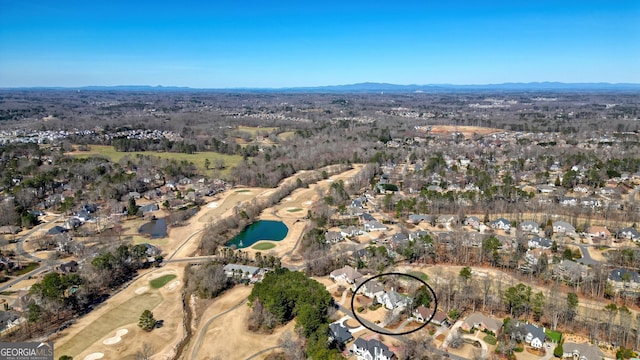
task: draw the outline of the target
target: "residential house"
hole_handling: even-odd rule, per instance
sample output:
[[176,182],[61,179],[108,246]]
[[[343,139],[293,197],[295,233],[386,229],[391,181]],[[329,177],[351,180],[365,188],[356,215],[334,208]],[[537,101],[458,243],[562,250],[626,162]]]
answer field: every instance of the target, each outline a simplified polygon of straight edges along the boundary
[[20,227],[11,225],[6,225],[8,226],[0,226],[0,234],[16,234],[20,231]]
[[430,223],[432,221],[433,217],[429,215],[419,214],[410,214],[408,217],[408,222],[413,224],[417,224],[424,221],[424,222],[428,222]]
[[492,332],[497,336],[503,324],[503,322],[499,320],[492,317],[489,317],[479,312],[475,312],[468,316],[464,321],[461,327],[464,331],[470,331],[473,329],[477,329],[482,331],[487,330]]
[[577,206],[578,202],[578,199],[573,197],[561,197],[558,199],[558,203],[563,206]]
[[588,275],[588,267],[584,265],[575,262],[571,260],[563,259],[559,264],[554,267],[553,272],[554,276],[563,278],[572,282],[577,282],[584,278]]
[[514,333],[516,338],[520,341],[524,341],[528,344],[535,349],[540,349],[543,345],[546,338],[545,329],[533,324],[526,324],[518,323],[515,328],[516,328]]
[[333,231],[327,231],[325,234],[325,240],[330,243],[336,243],[340,241],[344,238],[341,232]]
[[554,221],[552,225],[554,233],[569,234],[575,234],[576,232],[575,228],[570,224],[566,222],[562,221]]
[[475,216],[469,216],[465,218],[463,224],[471,227],[477,229],[482,223],[481,219]]
[[441,215],[436,218],[436,223],[439,224],[446,225],[444,226],[450,225],[456,222],[457,221],[457,217],[454,215]]
[[159,209],[159,208],[158,204],[154,203],[149,204],[143,205],[139,207],[139,211],[140,211],[144,214],[151,212],[158,211]]
[[78,219],[81,223],[83,223],[91,219],[91,215],[90,215],[89,211],[85,210],[86,209],[82,209],[74,213],[74,218]]
[[511,225],[510,221],[504,218],[499,218],[490,222],[490,227],[493,229],[498,229],[506,231],[510,230],[511,226]]
[[142,243],[141,245],[145,246],[146,250],[146,255],[152,257],[162,254],[160,248],[157,247],[148,243]]
[[376,280],[368,280],[361,278],[356,280],[352,290],[358,290],[358,293],[362,294],[367,297],[371,299],[376,298],[376,299],[384,294],[384,285]]
[[618,231],[616,235],[618,239],[623,239],[635,241],[640,241],[640,232],[638,232],[635,228],[631,227],[627,227],[622,229]]
[[429,235],[430,234],[426,231],[422,230],[419,230],[409,233],[409,240],[411,241],[415,241],[423,238]]
[[358,338],[353,344],[351,348],[351,352],[355,354],[358,360],[388,360],[397,359],[396,355],[383,343],[376,339],[365,340],[362,338]]
[[584,198],[580,200],[580,205],[583,207],[588,208],[592,208],[592,209],[601,207],[602,206],[601,202],[597,199],[593,198]]
[[388,310],[393,310],[397,308],[405,307],[411,303],[411,299],[409,297],[401,295],[394,290],[390,290],[380,295],[376,298],[379,303],[384,305]]
[[358,216],[359,218],[359,222],[360,224],[364,224],[370,221],[375,221],[375,219],[371,214],[364,212],[366,213],[363,213]]
[[228,264],[223,267],[223,269],[228,277],[231,278],[247,279],[252,280],[258,273],[260,269],[257,267],[245,265],[237,264]]
[[438,308],[434,313],[433,309],[429,309],[422,305],[421,305],[415,309],[412,315],[415,317],[416,321],[420,323],[424,323],[430,320],[430,323],[437,325],[447,325],[447,315],[442,311]]
[[350,284],[354,284],[358,279],[362,278],[362,274],[361,274],[355,269],[348,265],[345,265],[343,268],[335,270],[331,272],[329,277],[335,281],[344,281]]
[[551,248],[553,243],[552,242],[549,238],[543,237],[545,238],[539,237],[535,237],[533,238],[528,240],[528,247],[531,249],[549,249]]
[[394,249],[398,247],[398,246],[402,246],[408,244],[409,240],[409,238],[406,234],[402,233],[396,233],[392,235],[391,239],[390,244]]
[[614,288],[615,292],[622,291],[628,291],[633,292],[640,291],[640,273],[626,269],[622,268],[618,268],[611,271],[608,277],[608,281]]
[[74,273],[78,271],[79,266],[78,262],[77,262],[73,260],[70,261],[59,265],[59,270],[64,273]]
[[519,224],[520,229],[525,232],[536,233],[540,231],[539,225],[537,222],[533,221],[524,221]]
[[590,226],[587,230],[587,235],[593,239],[597,239],[604,240],[611,238],[611,234],[607,228],[603,226]]
[[12,309],[19,312],[26,312],[31,304],[35,303],[35,300],[31,296],[28,290],[18,290],[17,294],[17,298],[16,298],[11,306]]
[[573,192],[587,195],[591,193],[591,188],[587,185],[581,184],[579,184],[575,186],[574,185]]
[[346,327],[341,323],[332,323],[329,327],[329,340],[336,343],[343,344],[352,339],[353,339],[353,336],[347,327]]
[[387,227],[383,224],[377,221],[370,221],[366,223],[365,222],[364,227],[365,231],[369,232],[378,231],[386,231]]
[[70,217],[72,218],[68,218],[63,224],[62,227],[66,229],[67,230],[72,230],[76,228],[82,224],[80,220],[74,217]]
[[340,235],[343,237],[349,237],[358,236],[363,234],[363,230],[357,227],[353,226],[347,226],[349,227],[344,227],[340,229]]
[[601,360],[604,358],[604,354],[597,345],[586,343],[579,343],[566,342],[562,344],[563,352],[563,358],[570,358],[573,360]]

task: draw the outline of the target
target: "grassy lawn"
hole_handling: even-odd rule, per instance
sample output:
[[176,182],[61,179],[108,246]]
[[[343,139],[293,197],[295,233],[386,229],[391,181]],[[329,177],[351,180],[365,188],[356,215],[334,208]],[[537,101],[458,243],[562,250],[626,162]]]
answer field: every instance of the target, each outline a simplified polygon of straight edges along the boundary
[[154,279],[150,281],[150,286],[155,289],[158,289],[162,287],[168,283],[172,280],[176,278],[176,275],[172,274],[168,274]]
[[430,280],[429,279],[428,275],[422,272],[416,271],[411,271],[413,272],[409,272],[409,276],[410,275],[414,276],[426,282],[426,281]]
[[496,345],[497,341],[496,337],[491,335],[487,334],[483,339],[486,343],[492,345]]
[[[90,325],[77,334],[63,345],[55,348],[55,358],[65,355],[77,356],[92,344],[123,326],[130,324],[137,324],[142,313],[146,309],[151,310],[161,303],[163,299],[159,294],[144,294],[135,297],[127,301],[98,318]],[[155,314],[157,319],[159,314]]]
[[562,337],[562,336],[561,332],[551,330],[547,329],[546,331],[545,329],[545,333],[553,342],[558,343],[559,343]]
[[258,133],[270,133],[278,129],[275,127],[256,127],[242,126],[238,126],[237,131],[245,132],[250,134],[255,137]]
[[40,264],[35,262],[31,262],[22,268],[11,273],[11,275],[18,276],[24,275],[25,274],[36,269],[40,266]]
[[278,134],[277,137],[282,140],[286,140],[294,136],[295,134],[295,132],[291,131],[287,131]]
[[261,242],[252,246],[252,249],[264,251],[265,250],[269,250],[276,247],[276,245],[272,243],[268,242]]
[[222,175],[227,175],[233,167],[234,167],[242,160],[242,156],[238,155],[228,155],[212,152],[200,152],[192,154],[180,153],[150,151],[144,152],[118,152],[112,146],[102,145],[90,145],[90,151],[84,152],[74,152],[72,156],[85,157],[100,155],[106,157],[113,162],[117,162],[127,155],[135,159],[135,156],[139,154],[142,155],[155,156],[160,158],[181,161],[183,160],[194,163],[198,169],[203,174],[212,170],[207,170],[204,165],[205,159],[209,159],[212,165],[216,159],[221,159],[224,161],[226,168],[220,171]]
[[246,193],[251,191],[247,189],[243,189],[241,190],[236,190],[236,193]]
[[286,210],[288,212],[298,212],[304,210],[301,208],[295,208]]

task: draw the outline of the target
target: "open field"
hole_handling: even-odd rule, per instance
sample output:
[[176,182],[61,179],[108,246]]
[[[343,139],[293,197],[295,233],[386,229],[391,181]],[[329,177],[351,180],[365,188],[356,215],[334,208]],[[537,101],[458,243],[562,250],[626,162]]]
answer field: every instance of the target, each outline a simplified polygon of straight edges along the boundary
[[165,159],[180,161],[186,161],[194,163],[200,172],[204,174],[208,171],[205,167],[205,159],[209,159],[212,164],[218,159],[223,159],[226,168],[220,172],[224,175],[228,174],[231,168],[235,167],[243,158],[239,155],[227,155],[214,152],[200,152],[192,154],[167,152],[157,152],[153,151],[141,152],[118,152],[112,146],[102,145],[90,145],[90,151],[82,152],[73,152],[68,155],[84,158],[92,156],[102,156],[106,157],[113,162],[117,162],[126,156],[134,157],[138,155],[149,156],[154,156]]
[[256,127],[242,126],[238,126],[237,131],[239,131],[251,134],[253,136],[255,136],[260,133],[269,133],[277,130],[279,128],[273,127]]
[[294,136],[295,134],[295,132],[291,131],[285,131],[287,132],[282,132],[277,135],[278,139],[283,140],[287,140]]
[[461,126],[439,125],[434,125],[431,129],[432,134],[448,135],[456,132],[461,133],[466,138],[472,138],[474,134],[483,136],[504,131],[505,130],[494,128],[483,127],[469,126]]
[[69,355],[76,356],[97,341],[113,332],[118,328],[128,324],[137,323],[142,312],[146,309],[153,309],[162,302],[163,298],[158,294],[144,294],[132,298],[116,307],[93,321],[90,326],[85,327],[82,331],[71,338],[62,345],[56,345],[55,351],[57,357],[64,355]]

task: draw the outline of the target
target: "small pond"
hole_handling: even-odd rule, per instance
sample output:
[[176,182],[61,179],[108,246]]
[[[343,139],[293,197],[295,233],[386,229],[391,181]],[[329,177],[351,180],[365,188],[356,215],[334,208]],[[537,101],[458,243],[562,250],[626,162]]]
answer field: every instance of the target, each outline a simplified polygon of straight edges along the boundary
[[246,248],[261,240],[280,241],[284,239],[288,232],[288,228],[282,221],[261,220],[252,224],[247,227],[235,237],[225,244],[229,246],[235,245],[238,248]]
[[167,226],[165,218],[160,218],[151,221],[142,225],[139,230],[139,234],[146,234],[151,236],[151,238],[162,238],[167,236]]

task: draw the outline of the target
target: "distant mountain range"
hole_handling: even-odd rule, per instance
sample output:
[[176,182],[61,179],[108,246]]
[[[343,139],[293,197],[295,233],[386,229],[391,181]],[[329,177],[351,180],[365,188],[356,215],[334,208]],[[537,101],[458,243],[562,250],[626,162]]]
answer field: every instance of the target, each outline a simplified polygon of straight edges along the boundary
[[49,90],[124,91],[157,92],[236,92],[249,93],[258,92],[263,93],[267,92],[278,93],[428,93],[467,92],[484,92],[488,91],[507,92],[640,92],[640,84],[636,83],[573,83],[551,82],[510,83],[494,84],[472,85],[433,84],[425,85],[403,85],[384,83],[366,82],[361,83],[342,85],[307,87],[270,88],[193,88],[187,87],[132,85],[114,86],[59,87],[4,88],[4,90]]

